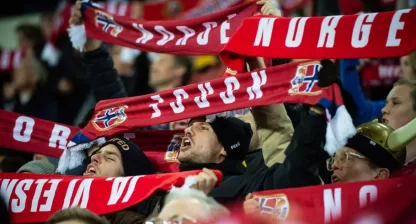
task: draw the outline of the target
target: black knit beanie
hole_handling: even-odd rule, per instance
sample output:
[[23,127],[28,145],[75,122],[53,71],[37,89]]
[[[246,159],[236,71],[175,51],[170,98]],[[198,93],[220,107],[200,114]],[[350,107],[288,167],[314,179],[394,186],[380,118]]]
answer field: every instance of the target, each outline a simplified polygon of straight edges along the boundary
[[237,118],[233,117],[224,118],[222,117],[217,117],[214,121],[210,123],[219,141],[222,145],[227,153],[227,159],[238,160],[243,161],[249,149],[250,142],[252,137],[252,133],[251,126],[247,123]]
[[132,142],[123,137],[115,137],[109,140],[101,146],[101,148],[111,144],[117,147],[121,154],[123,164],[124,172],[124,176],[133,176],[151,174],[155,174],[156,172],[151,162],[140,148]]

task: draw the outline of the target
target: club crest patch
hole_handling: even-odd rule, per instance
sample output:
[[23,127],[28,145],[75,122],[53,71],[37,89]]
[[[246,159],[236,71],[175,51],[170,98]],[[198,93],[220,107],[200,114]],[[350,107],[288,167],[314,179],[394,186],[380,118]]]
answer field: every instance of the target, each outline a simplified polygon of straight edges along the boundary
[[277,194],[275,195],[259,196],[255,196],[255,198],[254,198],[259,204],[261,214],[266,215],[270,215],[272,219],[279,220],[284,220],[288,217],[289,211],[289,201],[286,195],[284,194]]
[[291,95],[320,95],[322,92],[321,88],[317,85],[319,80],[318,73],[321,67],[322,66],[318,63],[311,63],[307,64],[299,64],[294,78],[290,81],[291,87],[287,92]]
[[100,10],[95,10],[95,25],[98,29],[99,28],[106,33],[108,33],[113,36],[116,37],[123,31],[123,27],[115,22],[112,15],[108,13],[104,12]]
[[92,121],[93,126],[98,130],[101,131],[106,131],[118,126],[124,122],[128,118],[124,110],[128,108],[127,104],[122,106],[109,108],[98,112]]

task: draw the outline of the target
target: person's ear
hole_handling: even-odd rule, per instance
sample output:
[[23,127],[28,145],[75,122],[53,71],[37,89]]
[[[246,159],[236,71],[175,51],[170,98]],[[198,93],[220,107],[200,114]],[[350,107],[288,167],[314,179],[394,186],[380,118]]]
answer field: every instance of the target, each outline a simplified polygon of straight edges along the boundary
[[227,157],[227,153],[223,147],[220,152],[220,155],[224,157]]
[[381,168],[377,170],[379,171],[378,172],[376,177],[374,178],[377,179],[388,179],[390,175],[390,173],[388,169],[386,168]]

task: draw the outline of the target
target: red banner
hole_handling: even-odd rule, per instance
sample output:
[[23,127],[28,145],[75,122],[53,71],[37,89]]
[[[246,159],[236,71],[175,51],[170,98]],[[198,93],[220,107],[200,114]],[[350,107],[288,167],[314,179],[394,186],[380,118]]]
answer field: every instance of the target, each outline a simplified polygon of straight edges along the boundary
[[189,85],[182,87],[141,96],[99,101],[95,108],[95,114],[86,127],[80,131],[91,140],[101,136],[109,136],[118,133],[123,133],[138,127],[167,123],[171,121],[180,120],[222,112],[262,105],[287,102],[295,103],[315,104],[324,98],[332,102],[335,90],[331,87],[321,89],[317,84],[318,80],[319,63],[312,61],[301,63],[293,63],[237,75],[237,76],[224,77],[203,83]]
[[405,9],[397,11],[356,15],[317,17],[307,17],[285,18],[258,16],[247,18],[243,23],[224,48],[221,55],[226,65],[240,71],[244,69],[244,61],[241,57],[235,59],[235,54],[247,56],[258,56],[274,58],[307,58],[316,59],[371,58],[394,57],[405,55],[416,49],[416,29],[414,29],[414,21],[416,21],[416,9]]
[[[149,197],[157,190],[170,190],[173,185],[179,187],[183,185],[186,177],[198,174],[201,171],[178,172],[177,173],[109,178],[99,177],[91,178],[67,176],[47,175],[23,174],[1,173],[0,178],[1,192],[5,199],[11,213],[13,223],[32,223],[45,222],[55,212],[67,207],[77,206],[82,208],[86,208],[99,215],[120,211],[136,204]],[[217,176],[220,184],[223,175],[218,171],[214,171]]]
[[391,87],[398,78],[399,80],[400,72],[400,58],[373,59],[366,65],[361,69],[360,73],[362,84],[364,88],[369,88],[371,92],[371,87],[382,87],[391,88]]
[[366,222],[369,223],[396,223],[401,218],[406,218],[400,215],[410,209],[414,208],[416,201],[416,194],[414,194],[414,187],[416,183],[416,177],[406,177],[383,180],[367,181],[351,183],[334,184],[319,186],[267,191],[254,193],[255,200],[258,202],[260,213],[270,219],[278,221],[301,222],[312,223],[356,223],[360,220],[375,221],[382,221],[380,222]]
[[85,9],[84,12],[84,23],[88,37],[95,38],[109,43],[146,51],[193,55],[208,54],[215,54],[219,53],[223,46],[233,34],[243,20],[256,12],[258,5],[251,3],[239,5],[217,13],[191,19],[184,20],[154,21],[135,20],[125,17],[114,15],[84,2]]
[[[18,114],[11,112],[0,110],[0,146],[7,149],[24,151],[59,158],[69,142],[72,138],[79,130],[79,128]],[[172,143],[174,135],[183,132],[173,131],[133,131],[123,134],[125,138],[129,139],[140,147],[144,152],[158,171],[165,172],[179,172],[177,158],[178,152]]]

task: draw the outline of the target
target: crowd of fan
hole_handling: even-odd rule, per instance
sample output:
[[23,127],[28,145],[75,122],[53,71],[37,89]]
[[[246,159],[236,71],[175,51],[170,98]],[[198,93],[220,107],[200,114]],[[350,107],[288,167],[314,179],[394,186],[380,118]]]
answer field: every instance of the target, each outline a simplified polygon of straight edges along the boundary
[[[230,212],[226,205],[236,200],[242,200],[247,214],[258,213],[258,206],[250,193],[257,191],[295,187],[378,179],[387,179],[406,166],[410,166],[416,157],[416,140],[411,141],[402,151],[393,152],[383,142],[387,136],[378,134],[380,129],[388,133],[400,128],[416,118],[416,52],[392,60],[400,67],[400,77],[392,77],[396,82],[374,89],[361,87],[360,74],[369,66],[376,63],[377,59],[358,59],[338,60],[324,65],[324,72],[336,71],[330,84],[337,82],[342,86],[344,99],[358,132],[334,157],[329,157],[321,146],[325,140],[326,120],[324,109],[318,105],[281,104],[253,107],[248,114],[234,118],[218,118],[210,123],[203,118],[196,118],[148,127],[144,130],[185,130],[178,158],[181,171],[204,169],[197,177],[198,182],[190,189],[173,189],[169,193],[153,196],[131,209],[100,217],[86,210],[75,208],[62,210],[54,214],[47,223],[161,223],[166,220],[175,223],[200,222],[228,216]],[[52,16],[45,13],[39,25],[22,24],[15,30],[19,47],[29,49],[28,54],[11,74],[0,75],[2,88],[1,109],[65,124],[83,127],[90,116],[95,104],[100,100],[142,95],[220,77],[226,71],[218,56],[203,56],[193,57],[142,52],[104,43],[98,40],[88,39],[83,53],[75,51],[67,37],[63,37],[58,41],[62,56],[57,66],[52,67],[40,60],[40,52],[53,25]],[[111,177],[150,174],[156,173],[151,164],[137,145],[120,136],[112,139],[103,144],[91,147],[88,151],[88,160],[79,168],[67,171],[66,175]],[[58,160],[46,156],[1,149],[1,172],[54,174]],[[263,14],[279,16],[280,12],[270,0],[261,0]],[[70,19],[70,24],[81,24],[80,1]],[[262,58],[251,58],[247,62],[251,70],[263,66]],[[330,4],[326,7],[321,6],[316,9],[324,8],[320,14],[336,14],[340,12]],[[218,181],[212,169],[222,170],[223,180],[219,186],[215,187]],[[236,139],[242,144],[234,151],[229,143]],[[287,63],[294,60],[273,59],[273,65]],[[128,156],[122,148],[124,143],[131,149]],[[371,11],[372,1],[362,1]],[[131,157],[140,158],[140,168],[137,164]],[[369,144],[369,138],[377,144]],[[308,10],[298,11],[301,15]]]

